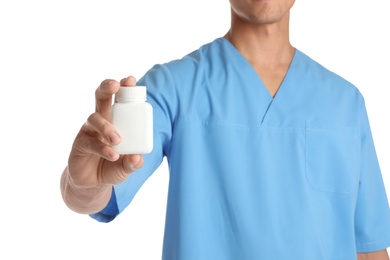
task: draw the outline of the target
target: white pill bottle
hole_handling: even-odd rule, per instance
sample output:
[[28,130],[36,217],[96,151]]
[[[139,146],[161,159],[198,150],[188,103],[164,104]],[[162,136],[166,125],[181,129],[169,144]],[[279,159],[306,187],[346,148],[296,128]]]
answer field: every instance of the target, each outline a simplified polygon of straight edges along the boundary
[[115,95],[115,101],[112,106],[111,111],[111,121],[121,137],[121,143],[112,147],[120,154],[146,154],[151,152],[153,148],[153,109],[151,105],[146,102],[147,95],[146,86],[137,86],[135,87],[120,87],[120,90]]

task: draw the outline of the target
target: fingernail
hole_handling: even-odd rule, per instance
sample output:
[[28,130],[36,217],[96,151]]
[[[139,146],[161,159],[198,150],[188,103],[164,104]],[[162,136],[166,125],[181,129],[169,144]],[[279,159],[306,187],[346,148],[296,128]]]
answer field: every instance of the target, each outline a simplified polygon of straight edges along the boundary
[[112,144],[118,144],[121,140],[120,136],[117,133],[113,132],[112,132],[108,135],[109,141]]
[[110,86],[114,81],[115,80],[110,80],[107,84],[107,86]]
[[119,154],[118,154],[114,152],[110,152],[108,155],[109,157],[105,159],[107,159],[111,161],[115,161],[119,159]]
[[141,156],[136,156],[138,157],[136,161],[134,163],[134,160],[130,162],[130,167],[135,170],[139,168],[139,165],[141,161]]

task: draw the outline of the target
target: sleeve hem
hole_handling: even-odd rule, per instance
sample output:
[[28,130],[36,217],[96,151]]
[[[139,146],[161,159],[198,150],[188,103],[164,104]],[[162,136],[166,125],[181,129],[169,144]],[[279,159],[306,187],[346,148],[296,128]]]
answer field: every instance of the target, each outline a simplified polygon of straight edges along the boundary
[[110,200],[105,208],[99,212],[92,214],[88,215],[91,217],[96,220],[100,222],[106,223],[110,222],[116,218],[116,217],[119,213],[119,211],[117,203],[116,196],[114,188],[112,190],[112,194]]
[[358,242],[356,243],[357,253],[365,253],[377,251],[382,250],[384,250],[390,247],[390,237],[388,238],[383,240],[379,240],[372,242]]

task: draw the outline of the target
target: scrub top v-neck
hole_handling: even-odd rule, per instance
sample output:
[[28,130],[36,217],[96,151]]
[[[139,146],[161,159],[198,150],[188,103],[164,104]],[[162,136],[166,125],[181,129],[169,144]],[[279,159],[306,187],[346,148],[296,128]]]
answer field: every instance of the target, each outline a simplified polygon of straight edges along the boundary
[[272,105],[275,99],[279,99],[279,95],[284,95],[278,93],[283,92],[285,88],[292,84],[289,83],[290,74],[293,74],[295,64],[296,56],[296,51],[294,48],[294,54],[289,66],[274,96],[269,91],[261,78],[250,63],[245,59],[242,55],[230,42],[226,40],[227,47],[235,57],[235,61],[238,68],[242,68],[246,71],[250,81],[253,82],[253,86],[257,87],[259,92],[259,102],[263,104],[266,108],[263,114],[263,119],[265,118],[269,109]]
[[100,221],[110,221],[127,207],[138,190],[166,156],[169,166],[169,186],[163,252],[163,259],[170,260],[183,259],[187,260],[218,259],[230,260],[277,259],[297,259],[301,260],[326,259],[355,259],[357,251],[376,251],[390,245],[390,212],[370,130],[363,98],[357,88],[347,81],[326,69],[297,49],[288,71],[276,96],[272,98],[253,68],[225,38],[219,38],[178,60],[155,66],[137,83],[148,87],[148,100],[154,107],[154,150],[145,156],[145,166],[131,175],[125,182],[115,186],[112,199],[106,209],[91,216]]

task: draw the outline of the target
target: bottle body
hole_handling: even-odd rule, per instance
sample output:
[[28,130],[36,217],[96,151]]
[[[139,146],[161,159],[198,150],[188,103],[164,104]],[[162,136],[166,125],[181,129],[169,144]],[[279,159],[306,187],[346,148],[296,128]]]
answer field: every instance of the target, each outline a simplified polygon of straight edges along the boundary
[[[151,105],[144,101],[135,101],[133,100],[129,102],[116,102],[112,105],[111,114],[111,121],[120,135],[122,140],[118,145],[112,147],[120,154],[143,154],[150,153],[153,148],[153,109]],[[125,87],[128,88],[139,88],[137,87]]]

